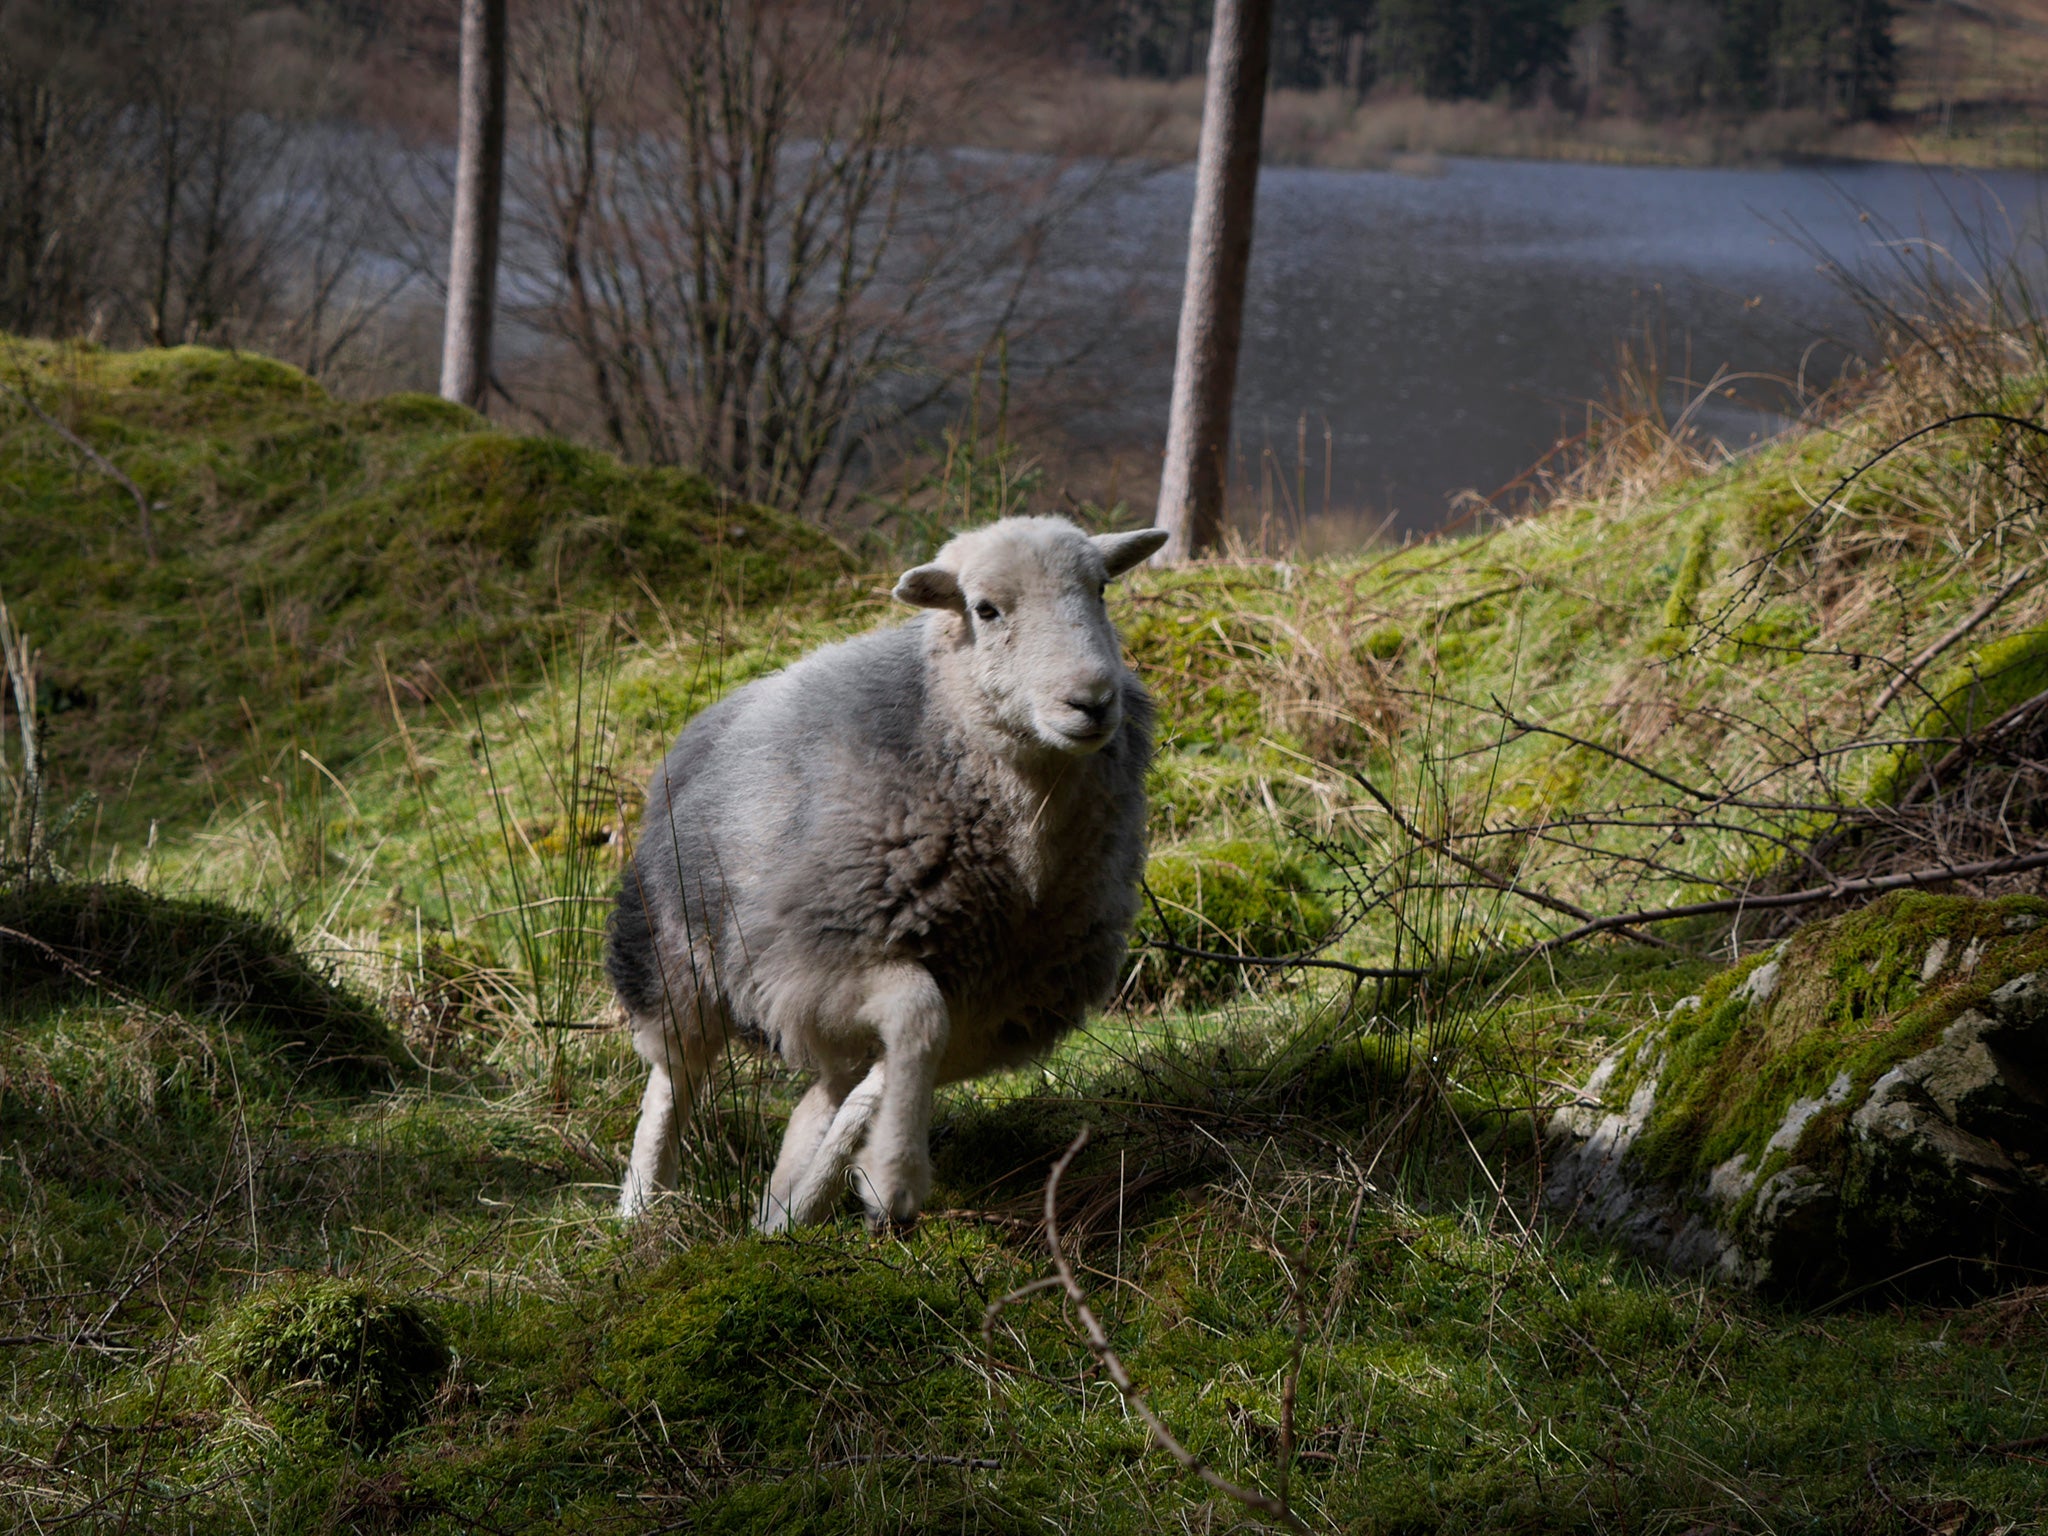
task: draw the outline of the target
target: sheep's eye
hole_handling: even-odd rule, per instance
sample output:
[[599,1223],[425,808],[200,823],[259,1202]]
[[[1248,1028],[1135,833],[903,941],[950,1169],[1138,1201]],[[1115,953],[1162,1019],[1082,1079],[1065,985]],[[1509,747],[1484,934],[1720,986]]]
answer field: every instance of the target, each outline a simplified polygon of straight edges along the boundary
[[1000,612],[995,605],[984,600],[975,604],[974,611],[977,618],[984,622],[992,622],[1000,618]]

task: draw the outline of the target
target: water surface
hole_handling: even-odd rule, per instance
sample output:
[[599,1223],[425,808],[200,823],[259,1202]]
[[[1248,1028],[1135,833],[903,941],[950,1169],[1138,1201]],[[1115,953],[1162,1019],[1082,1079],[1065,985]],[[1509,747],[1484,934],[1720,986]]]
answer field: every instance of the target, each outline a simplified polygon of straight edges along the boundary
[[[1982,248],[2006,249],[2040,225],[2040,186],[2033,177],[1870,165],[1774,170],[1705,170],[1447,159],[1435,175],[1269,168],[1262,174],[1236,411],[1236,475],[1242,512],[1269,449],[1282,505],[1304,478],[1311,516],[1330,506],[1418,531],[1439,525],[1462,491],[1493,492],[1585,423],[1584,401],[1603,392],[1625,336],[1659,336],[1671,373],[1703,383],[1721,369],[1785,382],[1741,381],[1736,401],[1716,394],[1702,415],[1714,432],[1738,446],[1781,427],[1801,379],[1824,381],[1869,340],[1858,309],[1815,254],[1881,281],[1891,265],[1883,241],[1897,235],[1936,239],[1971,266]],[[1156,174],[1087,206],[1060,238],[1051,280],[1067,302],[1112,293],[1119,322],[1085,364],[1107,388],[1075,426],[1084,439],[1124,449],[1154,475],[1164,429],[1193,178],[1189,168]]]

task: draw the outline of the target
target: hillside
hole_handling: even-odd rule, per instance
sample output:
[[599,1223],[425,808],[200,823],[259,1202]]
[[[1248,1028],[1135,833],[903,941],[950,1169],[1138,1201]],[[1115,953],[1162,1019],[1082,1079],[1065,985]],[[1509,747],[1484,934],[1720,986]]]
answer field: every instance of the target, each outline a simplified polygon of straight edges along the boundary
[[[150,824],[180,824],[267,777],[290,777],[301,749],[339,776],[389,731],[389,697],[464,696],[529,680],[567,626],[611,622],[635,629],[665,611],[697,613],[710,592],[728,612],[817,592],[847,570],[845,555],[817,532],[764,508],[727,503],[702,482],[671,470],[635,470],[565,443],[495,433],[473,414],[429,396],[399,395],[356,406],[336,401],[298,371],[261,357],[188,348],[120,355],[66,344],[0,343],[0,448],[9,472],[0,592],[28,633],[44,638],[52,772],[60,794],[96,793],[106,836],[131,841]],[[146,548],[134,495],[62,437],[59,427],[104,449],[150,504],[156,554]],[[24,396],[60,426],[31,415]]]
[[[1530,945],[1616,913],[2031,857],[2039,842],[2029,706],[2048,688],[2041,357],[2007,337],[1954,334],[1789,439],[1732,462],[1644,420],[1617,422],[1549,511],[1472,537],[1304,563],[1240,555],[1129,582],[1112,609],[1162,710],[1148,937],[1410,974],[1241,967],[1148,950],[1123,1004],[1039,1069],[942,1096],[933,1214],[909,1233],[870,1240],[852,1219],[790,1241],[745,1236],[746,1215],[798,1080],[739,1065],[679,1196],[629,1232],[607,1217],[639,1086],[595,969],[596,932],[647,770],[690,712],[817,643],[891,618],[890,577],[776,514],[555,442],[514,439],[425,399],[341,405],[278,364],[198,350],[133,355],[9,345],[6,374],[154,504],[154,563],[127,492],[14,395],[0,395],[0,594],[43,654],[52,805],[100,796],[47,851],[73,880],[10,881],[0,900],[0,1302],[16,1362],[0,1412],[14,1498],[37,1520],[193,1530],[1152,1530],[1240,1518],[1153,1447],[1053,1299],[1001,1299],[1047,1270],[1038,1219],[1051,1160],[1085,1122],[1093,1136],[1058,1193],[1090,1302],[1162,1419],[1227,1476],[1288,1497],[1309,1529],[1499,1531],[2039,1529],[2048,1489],[2034,1446],[2047,1317],[2038,1288],[1794,1308],[1657,1272],[1543,1217],[1535,1130],[1600,1055],[1697,997],[1725,998],[1779,932],[1847,901],[1653,922],[1561,949]],[[1947,887],[1996,893],[2032,883],[2030,866]]]

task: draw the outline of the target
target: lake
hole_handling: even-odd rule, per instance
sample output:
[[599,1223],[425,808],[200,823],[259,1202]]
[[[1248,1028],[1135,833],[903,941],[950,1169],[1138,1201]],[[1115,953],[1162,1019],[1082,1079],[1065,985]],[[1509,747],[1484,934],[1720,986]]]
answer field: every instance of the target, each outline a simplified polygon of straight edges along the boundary
[[[1700,413],[1713,433],[1736,447],[1780,429],[1796,406],[1798,376],[1824,385],[1869,338],[1856,306],[1815,255],[1886,281],[1888,236],[1934,238],[1974,268],[1978,253],[2040,238],[2042,189],[2034,176],[1863,164],[1775,170],[1639,168],[1517,161],[1445,160],[1425,174],[1267,168],[1262,176],[1237,397],[1234,458],[1240,520],[1255,502],[1262,456],[1270,450],[1283,505],[1304,481],[1309,512],[1421,532],[1440,525],[1461,492],[1493,492],[1586,422],[1584,402],[1603,393],[1625,336],[1658,335],[1672,375],[1703,382],[1720,369],[1784,381],[1746,381]],[[1106,292],[1118,321],[1080,366],[1098,388],[1072,427],[1081,440],[1128,456],[1148,497],[1164,432],[1194,172],[1184,167],[1140,178],[1082,208],[1058,239],[1049,267],[1055,304],[1100,310]]]

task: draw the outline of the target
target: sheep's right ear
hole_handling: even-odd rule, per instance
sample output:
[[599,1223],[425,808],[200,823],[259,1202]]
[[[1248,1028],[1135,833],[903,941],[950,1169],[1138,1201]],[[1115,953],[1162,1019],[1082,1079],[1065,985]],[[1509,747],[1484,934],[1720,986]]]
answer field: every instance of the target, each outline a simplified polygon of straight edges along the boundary
[[1168,534],[1164,529],[1151,528],[1120,534],[1095,535],[1094,542],[1104,561],[1106,574],[1110,578],[1117,577],[1148,558],[1167,542]]
[[928,564],[908,570],[900,578],[893,591],[896,599],[915,606],[964,612],[965,602],[955,574],[940,565]]

